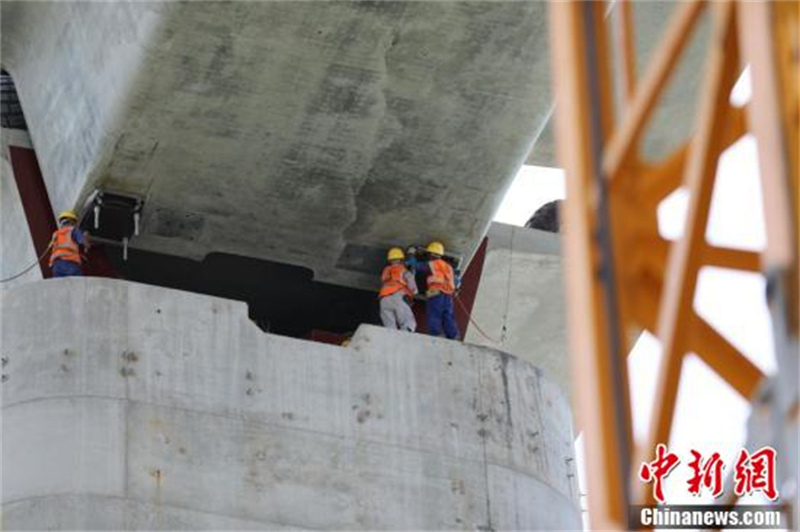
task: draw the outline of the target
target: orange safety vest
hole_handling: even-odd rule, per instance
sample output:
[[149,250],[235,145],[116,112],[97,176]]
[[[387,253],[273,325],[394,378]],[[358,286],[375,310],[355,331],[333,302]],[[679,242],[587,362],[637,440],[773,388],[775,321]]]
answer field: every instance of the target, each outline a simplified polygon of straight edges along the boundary
[[379,298],[386,297],[400,291],[404,291],[406,296],[413,297],[413,293],[409,288],[405,276],[406,269],[403,263],[397,263],[386,266],[383,270],[381,278],[383,285],[379,293]]
[[447,262],[442,259],[437,259],[428,263],[431,272],[427,279],[427,295],[433,295],[440,293],[451,295],[455,292],[455,277],[453,269]]
[[65,260],[81,264],[80,248],[73,238],[73,231],[74,227],[67,226],[61,228],[54,232],[52,239],[52,248],[49,263],[51,267],[56,260]]

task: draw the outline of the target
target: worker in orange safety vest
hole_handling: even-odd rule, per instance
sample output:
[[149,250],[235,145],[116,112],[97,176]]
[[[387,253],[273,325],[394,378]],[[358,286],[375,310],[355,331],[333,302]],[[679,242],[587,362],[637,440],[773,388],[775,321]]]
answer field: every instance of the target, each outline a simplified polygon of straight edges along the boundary
[[380,315],[383,325],[388,328],[414,332],[417,326],[411,307],[414,297],[418,292],[415,279],[413,273],[407,269],[404,263],[405,257],[403,250],[394,246],[387,253],[387,266],[383,269],[381,277],[382,285],[379,294]]
[[89,236],[77,227],[78,218],[75,212],[70,209],[61,213],[58,218],[59,227],[53,234],[51,242],[51,250],[49,263],[54,277],[83,276],[81,248],[87,251],[90,247]]
[[428,275],[427,279],[426,302],[426,321],[429,334],[435,336],[445,335],[448,339],[460,339],[460,332],[455,320],[454,309],[454,296],[460,284],[460,279],[451,265],[443,259],[444,253],[444,245],[440,242],[436,241],[431,243],[425,248],[431,260],[424,262],[413,261],[413,265],[416,270]]

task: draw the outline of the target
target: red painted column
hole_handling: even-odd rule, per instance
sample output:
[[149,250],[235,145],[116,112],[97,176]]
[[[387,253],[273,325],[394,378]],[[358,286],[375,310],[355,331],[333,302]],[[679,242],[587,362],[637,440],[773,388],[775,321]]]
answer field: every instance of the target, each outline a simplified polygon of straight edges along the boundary
[[[9,146],[9,155],[15,180],[36,253],[38,258],[44,254],[57,227],[57,223],[42,174],[34,150],[26,147],[14,146]],[[118,278],[122,278],[110,261],[102,244],[92,247],[83,266],[84,275],[91,276]],[[52,274],[49,265],[49,257],[45,256],[39,263],[44,278],[50,278]]]
[[[41,256],[45,253],[53,233],[57,226],[50,200],[34,150],[17,146],[9,146],[9,154],[15,180],[37,257]],[[47,257],[40,261],[41,272],[44,278],[52,277]]]
[[475,301],[482,274],[488,242],[488,237],[484,237],[482,242],[465,272],[462,277],[461,288],[458,297],[461,303],[460,306],[456,300],[455,309],[455,314],[457,325],[464,336],[469,325],[469,315],[472,311]]

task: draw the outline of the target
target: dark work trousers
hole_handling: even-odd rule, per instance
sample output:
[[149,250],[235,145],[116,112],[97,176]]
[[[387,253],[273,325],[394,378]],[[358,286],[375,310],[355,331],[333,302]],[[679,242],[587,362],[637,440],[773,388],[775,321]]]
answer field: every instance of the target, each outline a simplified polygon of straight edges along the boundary
[[441,336],[443,331],[448,339],[457,339],[461,336],[454,316],[454,301],[452,295],[440,294],[427,298],[426,307],[426,318],[428,329],[428,333],[433,336]]

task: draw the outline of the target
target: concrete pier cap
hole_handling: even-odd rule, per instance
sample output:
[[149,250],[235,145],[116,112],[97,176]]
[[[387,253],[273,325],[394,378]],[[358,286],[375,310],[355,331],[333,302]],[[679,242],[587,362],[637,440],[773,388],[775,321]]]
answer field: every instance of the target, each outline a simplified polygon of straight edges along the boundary
[[495,349],[362,325],[347,348],[262,333],[247,317],[246,306],[239,302],[123,281],[94,278],[70,278],[23,284],[2,293],[3,413],[2,524],[7,529],[478,529],[572,530],[581,529],[570,407],[559,387],[529,363]]

